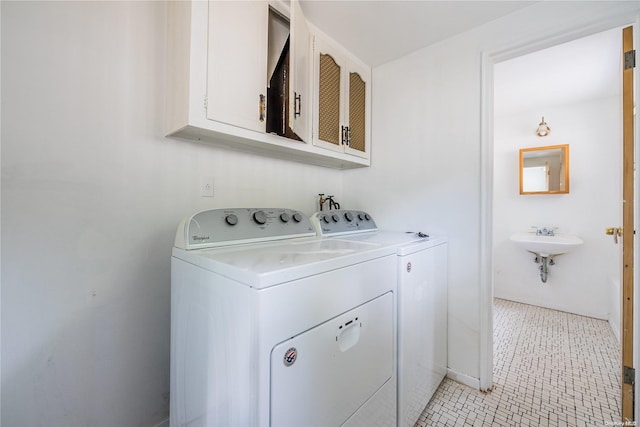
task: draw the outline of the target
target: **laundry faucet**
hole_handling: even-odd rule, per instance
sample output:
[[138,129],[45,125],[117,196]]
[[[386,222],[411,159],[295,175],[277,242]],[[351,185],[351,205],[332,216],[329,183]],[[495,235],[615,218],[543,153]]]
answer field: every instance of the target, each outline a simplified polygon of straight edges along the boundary
[[328,195],[324,198],[324,193],[320,193],[319,196],[319,204],[320,212],[321,210],[322,212],[324,203],[327,202],[329,203],[329,210],[340,209],[340,204],[336,201],[333,199],[334,195]]

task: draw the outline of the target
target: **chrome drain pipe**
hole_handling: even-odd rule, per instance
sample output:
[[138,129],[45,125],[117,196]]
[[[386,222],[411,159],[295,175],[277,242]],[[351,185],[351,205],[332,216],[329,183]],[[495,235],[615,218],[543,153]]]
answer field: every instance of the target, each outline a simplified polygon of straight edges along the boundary
[[543,284],[547,282],[548,272],[548,265],[555,265],[554,261],[551,257],[539,256],[534,257],[534,262],[540,264],[539,268],[540,274],[540,278]]

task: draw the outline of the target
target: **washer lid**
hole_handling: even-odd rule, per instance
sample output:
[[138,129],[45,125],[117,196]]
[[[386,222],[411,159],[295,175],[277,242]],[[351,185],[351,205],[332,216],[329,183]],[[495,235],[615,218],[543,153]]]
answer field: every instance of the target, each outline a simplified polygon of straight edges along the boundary
[[360,242],[338,239],[308,239],[303,239],[230,247],[206,249],[195,251],[187,251],[177,248],[173,248],[173,256],[252,287],[263,288],[306,277],[395,254],[395,248],[389,247],[373,242]]

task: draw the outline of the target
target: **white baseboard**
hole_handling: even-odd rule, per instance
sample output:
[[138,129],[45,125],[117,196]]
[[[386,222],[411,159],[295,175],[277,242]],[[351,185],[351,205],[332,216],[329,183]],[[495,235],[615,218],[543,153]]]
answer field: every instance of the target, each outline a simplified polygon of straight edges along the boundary
[[619,319],[614,319],[610,317],[608,321],[611,328],[616,338],[618,343],[621,343],[620,330],[619,323]]
[[599,310],[598,312],[576,308],[568,305],[562,302],[551,302],[543,300],[538,300],[532,297],[522,297],[518,295],[512,295],[505,292],[500,292],[495,294],[494,293],[495,298],[503,299],[520,303],[559,311],[602,320],[608,320],[608,306],[603,310]]
[[620,315],[620,278],[616,276],[609,276],[609,286],[611,297],[608,321],[611,328],[619,344],[621,342],[620,331],[621,316]]
[[155,426],[153,427],[169,427],[169,419],[167,419],[159,423]]
[[447,377],[457,382],[475,389],[480,391],[480,383],[479,379],[455,371],[447,367]]

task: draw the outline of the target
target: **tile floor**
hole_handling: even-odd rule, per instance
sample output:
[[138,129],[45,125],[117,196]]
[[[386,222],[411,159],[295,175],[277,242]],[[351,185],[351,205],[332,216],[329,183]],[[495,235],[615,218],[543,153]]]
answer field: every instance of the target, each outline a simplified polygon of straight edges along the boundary
[[488,393],[483,393],[445,378],[414,427],[437,426],[596,426],[620,425],[620,386],[619,345],[607,321],[496,299],[494,306],[494,389]]

